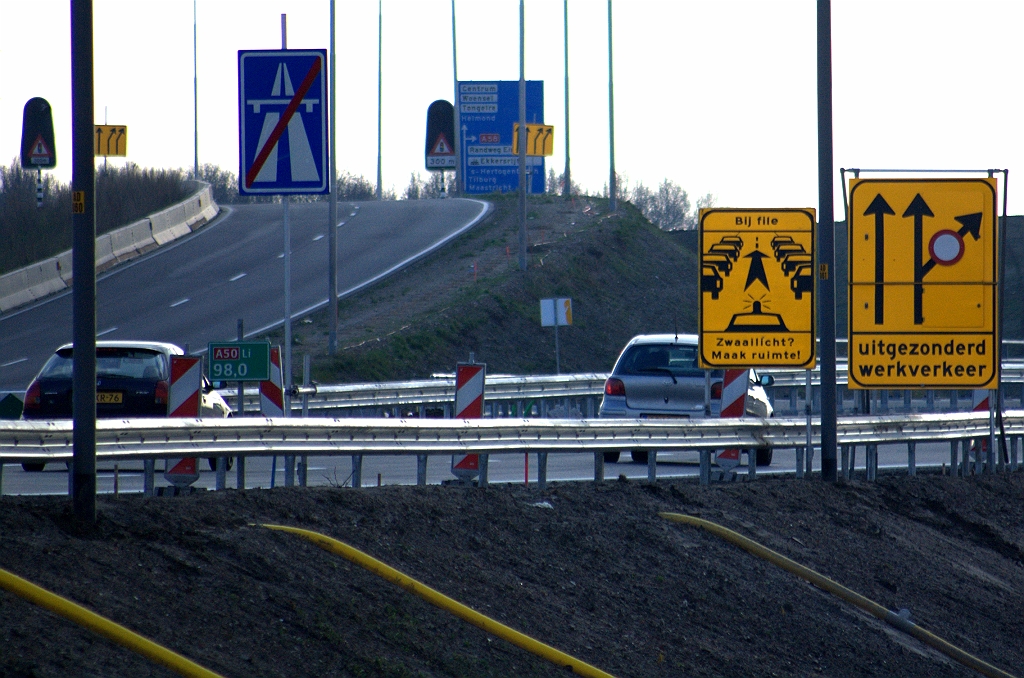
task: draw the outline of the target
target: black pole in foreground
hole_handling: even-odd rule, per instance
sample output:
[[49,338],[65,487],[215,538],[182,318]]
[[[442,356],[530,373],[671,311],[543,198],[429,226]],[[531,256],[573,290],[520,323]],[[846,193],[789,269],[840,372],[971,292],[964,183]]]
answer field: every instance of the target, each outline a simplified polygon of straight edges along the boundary
[[74,278],[72,291],[73,301],[73,463],[72,494],[75,519],[81,523],[94,524],[96,520],[96,348],[95,197],[93,57],[93,13],[91,0],[71,0],[72,139],[73,245],[72,263]]
[[833,200],[832,76],[831,70],[831,21],[830,0],[817,0],[817,75],[818,117],[819,235],[818,240],[819,284],[820,370],[821,394],[821,467],[822,481],[837,482],[836,324],[835,313],[835,264],[834,249],[835,227]]

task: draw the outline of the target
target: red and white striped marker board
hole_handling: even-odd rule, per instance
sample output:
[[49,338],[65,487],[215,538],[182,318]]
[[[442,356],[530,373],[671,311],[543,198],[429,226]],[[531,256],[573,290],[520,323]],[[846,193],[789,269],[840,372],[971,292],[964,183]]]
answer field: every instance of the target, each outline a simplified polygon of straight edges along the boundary
[[[469,419],[482,418],[483,414],[484,389],[486,368],[486,364],[466,363],[459,363],[456,368],[456,386],[454,418],[459,419]],[[479,455],[475,454],[452,455],[451,473],[459,478],[468,479],[472,478],[479,473]]]
[[[749,381],[749,370],[725,370],[722,389],[720,418],[740,417],[744,415]],[[738,466],[740,459],[740,452],[738,448],[721,450],[716,457],[717,464],[724,469],[728,470]]]
[[260,409],[262,414],[267,417],[280,417],[285,416],[282,382],[281,355],[281,347],[270,347],[270,380],[259,382],[260,400]]
[[[201,358],[171,355],[168,401],[168,417],[200,418],[201,413],[202,365]],[[169,483],[178,487],[187,487],[200,478],[196,457],[167,459],[164,477]]]

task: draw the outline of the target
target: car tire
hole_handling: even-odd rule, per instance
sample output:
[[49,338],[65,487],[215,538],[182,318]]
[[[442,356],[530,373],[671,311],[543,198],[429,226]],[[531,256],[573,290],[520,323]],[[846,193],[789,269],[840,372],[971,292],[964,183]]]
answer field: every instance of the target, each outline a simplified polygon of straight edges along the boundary
[[615,463],[619,462],[620,452],[603,452],[604,463]]
[[769,447],[765,447],[756,449],[756,462],[757,466],[767,466],[771,465],[773,457],[773,448]]
[[[217,458],[208,458],[208,463],[211,471],[216,471],[216,466]],[[226,470],[228,471],[232,470],[234,458],[228,456],[226,466]]]
[[648,451],[644,450],[635,450],[630,453],[633,462],[643,464],[648,464]]
[[28,472],[42,472],[46,466],[45,462],[41,463],[32,463],[26,462],[21,464],[23,471]]

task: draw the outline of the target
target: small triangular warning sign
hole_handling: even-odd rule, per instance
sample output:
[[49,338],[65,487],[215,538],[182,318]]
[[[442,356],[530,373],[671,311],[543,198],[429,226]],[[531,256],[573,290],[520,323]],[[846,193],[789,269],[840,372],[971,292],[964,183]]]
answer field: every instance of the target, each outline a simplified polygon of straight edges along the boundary
[[38,135],[35,141],[32,145],[32,149],[29,155],[31,159],[44,159],[48,160],[51,156],[51,153],[46,143],[41,135]]
[[430,156],[441,155],[454,155],[454,150],[443,134],[439,135],[435,144],[429,154]]

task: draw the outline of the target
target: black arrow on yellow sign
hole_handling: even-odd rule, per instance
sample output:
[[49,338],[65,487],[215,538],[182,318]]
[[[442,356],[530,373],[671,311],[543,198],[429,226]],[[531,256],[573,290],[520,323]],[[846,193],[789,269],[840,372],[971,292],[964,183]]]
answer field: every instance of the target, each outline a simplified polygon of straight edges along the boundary
[[879,192],[864,213],[864,216],[874,214],[875,220],[875,325],[883,325],[884,311],[884,223],[885,215],[895,215],[895,213]]

